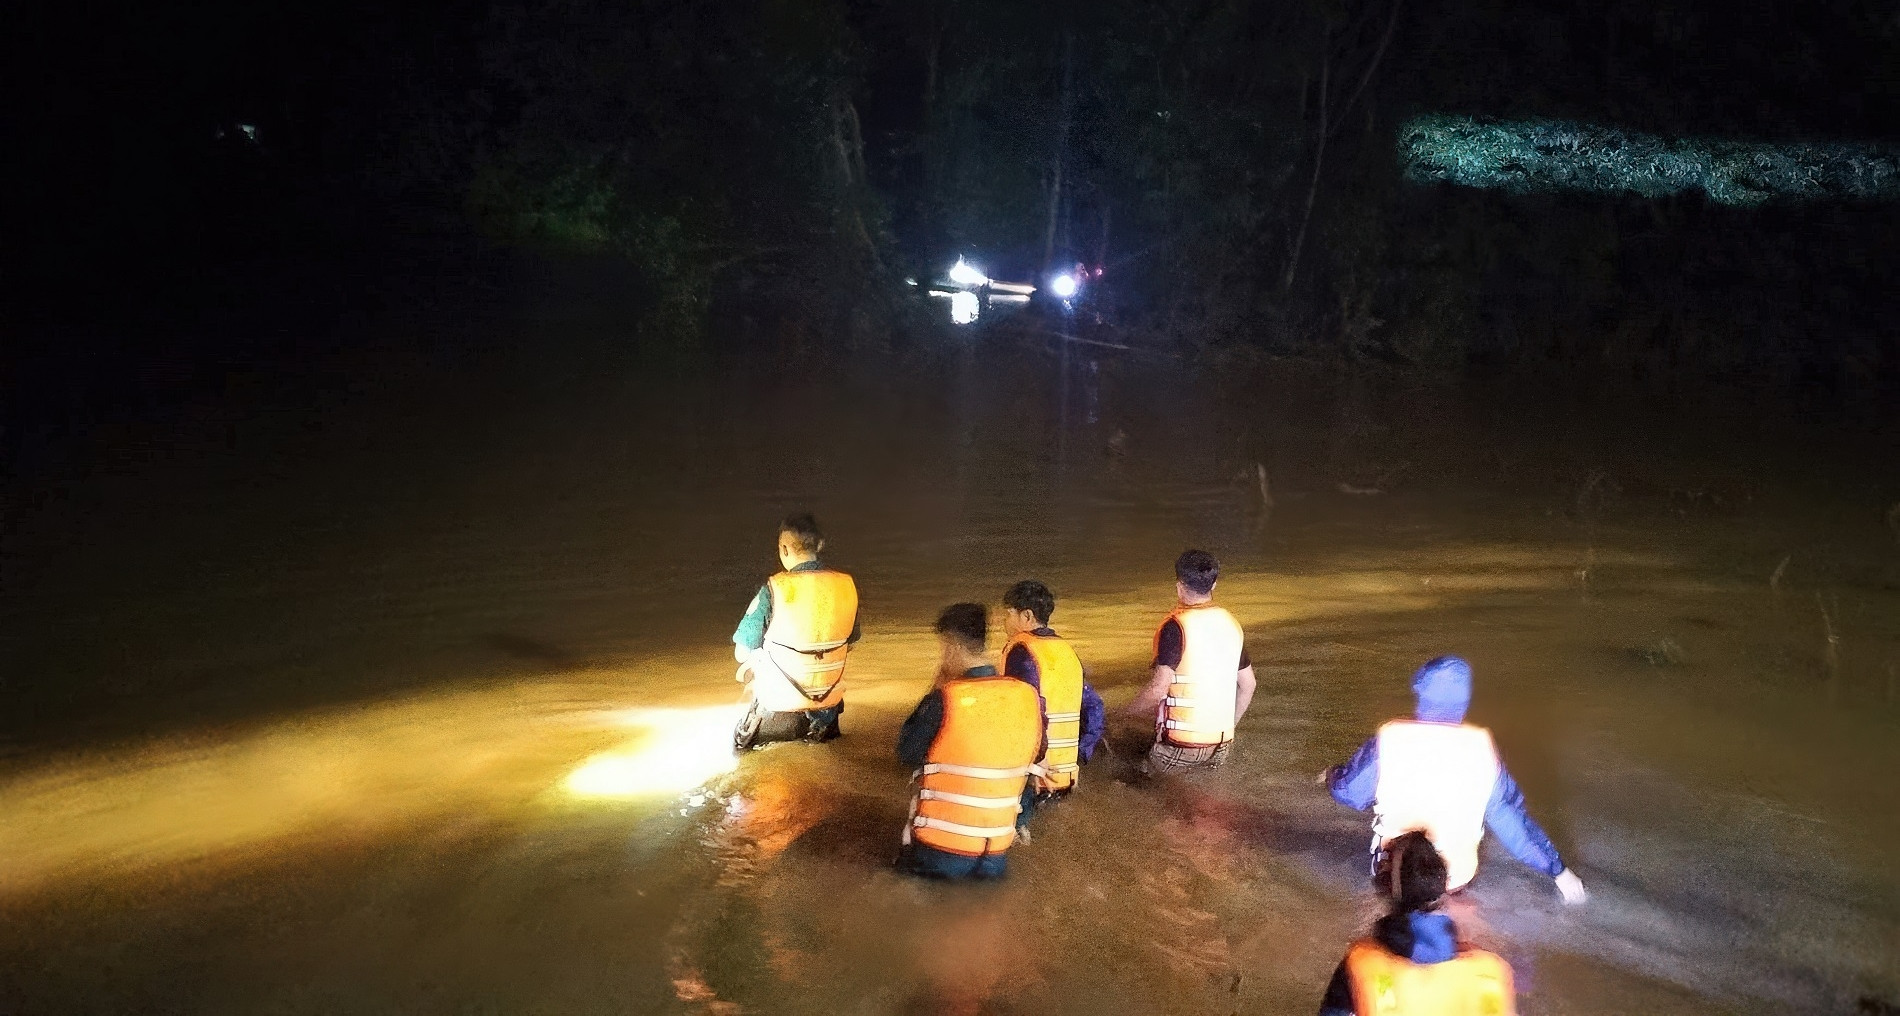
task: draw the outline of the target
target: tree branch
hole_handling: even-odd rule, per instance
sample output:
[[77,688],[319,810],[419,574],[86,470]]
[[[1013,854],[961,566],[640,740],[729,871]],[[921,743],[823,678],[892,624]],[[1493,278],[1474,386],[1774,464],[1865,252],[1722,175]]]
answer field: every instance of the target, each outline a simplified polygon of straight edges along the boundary
[[1403,6],[1403,0],[1393,0],[1389,17],[1379,42],[1358,83],[1340,110],[1338,119],[1333,129],[1335,133],[1343,126],[1353,106],[1367,87],[1382,59],[1394,31]]

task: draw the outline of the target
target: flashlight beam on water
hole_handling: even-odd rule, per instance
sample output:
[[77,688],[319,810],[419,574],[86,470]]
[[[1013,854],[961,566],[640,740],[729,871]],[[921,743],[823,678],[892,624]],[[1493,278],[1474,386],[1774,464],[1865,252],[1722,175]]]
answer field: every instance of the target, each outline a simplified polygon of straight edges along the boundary
[[1629,192],[1648,199],[1699,190],[1716,203],[1750,207],[1772,200],[1890,200],[1900,197],[1900,149],[1870,144],[1799,142],[1772,143],[1727,139],[1673,139],[1598,125],[1543,119],[1504,121],[1452,115],[1427,115],[1410,120],[1398,131],[1399,156],[1407,179],[1417,183],[1441,182],[1520,193],[1560,190],[1613,194]]
[[691,790],[735,768],[737,763],[732,747],[731,731],[739,716],[734,708],[721,707],[712,709],[640,711],[629,719],[654,731],[650,737],[594,755],[564,778],[563,788],[574,797],[626,799]]

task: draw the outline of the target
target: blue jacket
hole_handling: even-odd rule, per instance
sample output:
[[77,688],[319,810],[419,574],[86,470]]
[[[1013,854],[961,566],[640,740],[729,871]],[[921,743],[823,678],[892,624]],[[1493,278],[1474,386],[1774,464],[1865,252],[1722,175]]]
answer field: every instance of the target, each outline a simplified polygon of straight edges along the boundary
[[[1500,761],[1498,777],[1485,811],[1485,826],[1517,858],[1531,868],[1555,878],[1566,866],[1543,829],[1528,815],[1521,790]],[[1472,676],[1468,662],[1449,656],[1431,660],[1416,673],[1413,685],[1417,698],[1416,719],[1427,722],[1462,723],[1470,701]],[[1328,786],[1334,800],[1363,812],[1374,805],[1378,778],[1378,742],[1376,736],[1366,741],[1345,765],[1332,767],[1328,774]]]

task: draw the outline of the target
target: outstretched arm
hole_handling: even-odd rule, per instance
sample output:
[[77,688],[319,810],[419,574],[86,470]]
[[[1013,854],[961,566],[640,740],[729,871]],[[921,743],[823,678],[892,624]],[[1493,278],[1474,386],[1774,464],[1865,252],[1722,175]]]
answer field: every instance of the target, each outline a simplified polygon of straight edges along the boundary
[[1362,811],[1370,809],[1375,801],[1378,777],[1378,740],[1375,736],[1363,743],[1346,764],[1329,768],[1321,777],[1334,799],[1344,805]]
[[1582,882],[1566,865],[1542,827],[1528,815],[1522,792],[1507,770],[1500,765],[1498,777],[1485,812],[1485,825],[1511,853],[1527,866],[1553,878],[1566,903],[1584,903],[1586,895]]

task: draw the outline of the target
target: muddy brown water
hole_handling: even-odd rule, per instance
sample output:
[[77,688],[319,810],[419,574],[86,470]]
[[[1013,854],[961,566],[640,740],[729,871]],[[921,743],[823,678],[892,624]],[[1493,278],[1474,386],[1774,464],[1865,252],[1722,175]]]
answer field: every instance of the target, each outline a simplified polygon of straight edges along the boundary
[[[1454,911],[1468,935],[1514,962],[1526,1013],[1839,1012],[1900,993],[1900,607],[1894,542],[1861,486],[1774,491],[1761,477],[1643,480],[1612,455],[1570,477],[1441,390],[1382,395],[1293,379],[1269,395],[1164,361],[1112,361],[1062,387],[1049,356],[993,349],[919,368],[779,376],[769,369],[696,373],[660,383],[584,361],[431,380],[423,397],[375,376],[325,404],[180,428],[142,443],[117,435],[12,519],[4,604],[7,750],[0,776],[0,1011],[22,1012],[1310,1013],[1348,941],[1378,913],[1364,879],[1365,818],[1333,805],[1312,778],[1408,703],[1407,675],[1424,658],[1455,651],[1476,665],[1475,720],[1490,725],[1536,814],[1593,893],[1579,909],[1495,848]],[[897,725],[929,683],[935,609],[1037,575],[1059,592],[1056,628],[1073,638],[1113,709],[1133,696],[1170,594],[1172,556],[1189,544],[1216,551],[1226,567],[1217,596],[1245,623],[1261,686],[1224,771],[1154,784],[1130,779],[1143,731],[1123,721],[1074,798],[1043,815],[1000,886],[925,885],[890,871],[908,783],[891,753]],[[795,507],[815,510],[863,592],[865,640],[851,661],[844,739],[729,756],[731,625],[772,562],[774,519]],[[1264,512],[1253,463],[1269,464],[1276,507]]]

